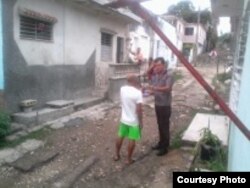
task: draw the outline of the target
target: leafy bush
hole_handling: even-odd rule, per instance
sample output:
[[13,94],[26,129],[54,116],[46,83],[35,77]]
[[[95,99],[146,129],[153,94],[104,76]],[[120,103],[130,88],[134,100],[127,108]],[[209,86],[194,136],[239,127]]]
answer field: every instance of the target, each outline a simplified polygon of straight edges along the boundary
[[9,133],[10,129],[10,125],[11,121],[10,117],[7,113],[0,111],[0,140],[3,140],[5,136]]
[[218,137],[212,133],[210,129],[208,128],[204,128],[203,131],[203,136],[201,140],[202,143],[212,146],[217,147],[215,146],[220,147],[222,144]]
[[222,83],[224,83],[226,80],[231,79],[232,75],[229,73],[220,73],[222,74],[218,74],[217,79],[219,81]]

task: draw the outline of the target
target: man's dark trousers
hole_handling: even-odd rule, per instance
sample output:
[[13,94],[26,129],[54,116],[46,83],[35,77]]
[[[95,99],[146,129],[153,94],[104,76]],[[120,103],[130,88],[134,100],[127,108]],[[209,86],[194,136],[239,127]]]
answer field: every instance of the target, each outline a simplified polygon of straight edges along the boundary
[[164,149],[168,150],[170,137],[169,131],[170,127],[170,122],[171,110],[171,106],[155,106],[155,109],[157,121],[159,132],[159,149],[166,150]]

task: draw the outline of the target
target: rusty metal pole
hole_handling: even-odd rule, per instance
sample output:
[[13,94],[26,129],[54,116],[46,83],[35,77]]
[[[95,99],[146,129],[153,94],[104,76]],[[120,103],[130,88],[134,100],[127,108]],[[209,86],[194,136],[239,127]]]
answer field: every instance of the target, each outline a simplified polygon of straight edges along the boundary
[[201,85],[208,93],[220,107],[224,112],[246,137],[249,141],[250,139],[250,132],[248,129],[234,113],[226,104],[222,99],[210,86],[196,70],[187,60],[184,56],[172,43],[153,20],[152,17],[145,8],[141,7],[139,3],[135,1],[131,0],[122,0],[112,3],[111,2],[108,6],[117,8],[128,5],[132,11],[140,17],[144,19],[152,28],[179,59],[182,63],[189,71]]

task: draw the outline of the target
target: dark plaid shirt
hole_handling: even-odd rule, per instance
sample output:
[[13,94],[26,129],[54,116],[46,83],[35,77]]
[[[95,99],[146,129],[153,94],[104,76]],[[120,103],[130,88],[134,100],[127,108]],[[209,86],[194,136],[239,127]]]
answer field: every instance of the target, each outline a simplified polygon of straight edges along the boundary
[[[156,87],[164,87],[166,86],[172,88],[173,82],[173,78],[172,74],[169,74],[166,70],[164,73],[160,74],[154,74],[152,77],[152,85]],[[162,92],[156,91],[155,94],[155,105],[158,106],[171,106],[172,98],[172,94],[171,89],[170,91]]]

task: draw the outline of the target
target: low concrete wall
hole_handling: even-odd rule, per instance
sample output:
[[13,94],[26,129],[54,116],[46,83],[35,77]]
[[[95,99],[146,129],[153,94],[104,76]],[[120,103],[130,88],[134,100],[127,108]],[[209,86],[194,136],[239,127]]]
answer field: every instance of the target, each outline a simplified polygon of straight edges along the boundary
[[108,96],[109,100],[113,101],[111,102],[116,102],[120,100],[120,88],[126,84],[127,83],[126,81],[126,77],[120,78],[110,78],[109,83]]

